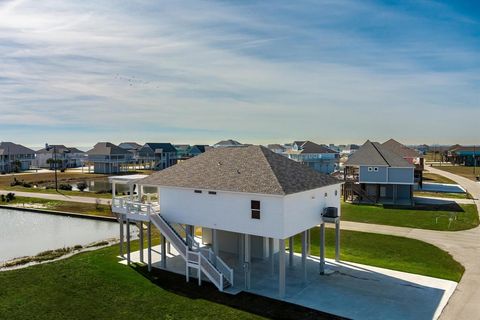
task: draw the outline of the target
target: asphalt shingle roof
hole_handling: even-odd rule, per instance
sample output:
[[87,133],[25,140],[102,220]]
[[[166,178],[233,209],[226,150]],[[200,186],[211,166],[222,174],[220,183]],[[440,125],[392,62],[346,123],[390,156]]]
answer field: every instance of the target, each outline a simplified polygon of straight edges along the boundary
[[115,145],[109,142],[98,142],[91,150],[87,151],[88,156],[89,155],[122,155],[126,154],[128,155],[132,154],[130,152]]
[[286,195],[305,191],[340,183],[337,179],[314,170],[305,165],[273,152],[262,146],[250,146],[242,148],[224,148],[212,149],[200,155],[153,174],[137,182],[146,185],[179,187],[197,189],[280,195]]
[[35,154],[35,151],[24,146],[19,144],[17,144],[10,142],[0,142],[0,155],[8,155],[29,154]]
[[415,167],[400,156],[388,149],[381,145],[380,143],[367,140],[358,150],[349,157],[345,164],[347,166],[354,166],[365,165],[378,166],[401,167]]
[[160,149],[162,149],[163,152],[177,152],[177,149],[170,143],[146,143],[144,147],[147,146],[155,152],[155,150]]
[[404,145],[393,139],[390,139],[382,144],[383,147],[386,148],[400,156],[404,158],[415,158],[422,157],[419,152]]

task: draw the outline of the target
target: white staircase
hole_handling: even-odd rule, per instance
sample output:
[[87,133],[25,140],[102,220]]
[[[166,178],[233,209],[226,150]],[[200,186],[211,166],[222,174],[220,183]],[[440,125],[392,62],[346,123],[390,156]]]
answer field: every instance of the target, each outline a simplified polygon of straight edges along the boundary
[[212,249],[204,247],[202,247],[185,231],[186,236],[185,239],[159,214],[155,213],[150,215],[150,220],[160,231],[171,244],[176,249],[186,262],[186,276],[188,282],[189,276],[190,268],[196,269],[199,283],[201,283],[201,279],[202,273],[206,275],[209,280],[221,291],[232,285],[233,287],[233,271],[220,257],[216,256]]

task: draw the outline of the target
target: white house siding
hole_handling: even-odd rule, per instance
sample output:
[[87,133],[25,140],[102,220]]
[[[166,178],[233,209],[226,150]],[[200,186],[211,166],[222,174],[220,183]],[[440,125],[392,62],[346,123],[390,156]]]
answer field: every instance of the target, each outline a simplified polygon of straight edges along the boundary
[[282,238],[286,238],[294,235],[311,228],[321,223],[321,213],[325,207],[337,207],[340,215],[340,209],[341,183],[312,190],[288,195],[284,200],[284,209],[285,215],[284,226]]
[[[169,221],[176,223],[195,225],[214,229],[275,238],[282,238],[284,234],[284,205],[283,196],[276,196],[241,193],[225,192],[218,191],[216,195],[207,194],[209,190],[202,189],[202,193],[195,193],[193,189],[172,188],[166,187],[160,187],[159,193],[160,209],[163,216]],[[261,219],[251,219],[251,200],[259,200],[261,203]]]

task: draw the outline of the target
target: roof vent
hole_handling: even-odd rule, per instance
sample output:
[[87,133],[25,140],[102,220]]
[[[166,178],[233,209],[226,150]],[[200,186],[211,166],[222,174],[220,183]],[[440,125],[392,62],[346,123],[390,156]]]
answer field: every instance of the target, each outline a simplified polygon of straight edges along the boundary
[[237,173],[240,174],[241,174],[240,170],[237,169]]
[[220,161],[219,160],[217,164],[218,166],[222,165],[222,162]]

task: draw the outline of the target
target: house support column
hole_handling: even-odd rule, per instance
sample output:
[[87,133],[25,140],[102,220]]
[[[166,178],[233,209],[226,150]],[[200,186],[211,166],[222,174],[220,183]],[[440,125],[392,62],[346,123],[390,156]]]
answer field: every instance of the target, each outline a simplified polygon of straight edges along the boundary
[[245,282],[245,289],[248,289],[247,290],[251,288],[251,265],[250,267],[251,261],[251,239],[250,235],[246,234],[244,236],[244,262]]
[[320,226],[320,269],[320,273],[322,276],[325,272],[325,224],[323,221]]
[[139,222],[138,226],[139,230],[139,246],[140,262],[143,263],[144,263],[144,237],[143,222]]
[[293,236],[291,237],[289,237],[289,266],[291,269],[294,265],[294,240]]
[[269,255],[270,269],[271,275],[274,275],[275,270],[274,255],[274,240],[273,238],[269,238]]
[[120,234],[119,236],[120,238],[119,246],[120,254],[121,257],[124,257],[124,225],[123,214],[119,214],[119,218]]
[[116,195],[116,184],[114,180],[112,183],[112,193],[114,199]]
[[307,261],[307,231],[303,231],[301,235],[302,245],[302,267],[303,281],[306,282],[307,278],[306,259]]
[[239,266],[240,268],[244,268],[244,246],[245,242],[244,238],[244,234],[239,234],[239,246],[238,255],[239,259],[238,260]]
[[280,298],[284,298],[285,294],[285,290],[286,285],[285,284],[286,276],[285,255],[285,240],[280,238],[279,243],[279,273],[279,294]]
[[217,263],[216,258],[219,254],[219,247],[218,238],[218,234],[216,229],[212,229],[212,243],[213,251],[215,255],[215,260],[214,258],[213,264],[216,266]]
[[148,251],[148,271],[151,272],[152,262],[152,253],[151,230],[151,222],[149,221],[147,225],[147,233]]
[[311,231],[309,228],[307,231],[307,255],[310,256],[311,252]]
[[162,267],[166,269],[167,267],[166,259],[167,261],[166,253],[167,255],[166,246],[166,239],[164,235],[162,233],[161,235],[161,259]]
[[[336,262],[339,262],[340,260],[340,220],[341,219],[337,218],[335,224],[335,258]],[[325,241],[324,242],[325,244]]]
[[127,237],[127,264],[130,265],[130,260],[131,262],[130,255],[131,248],[130,243],[130,223],[129,219],[126,219]]

